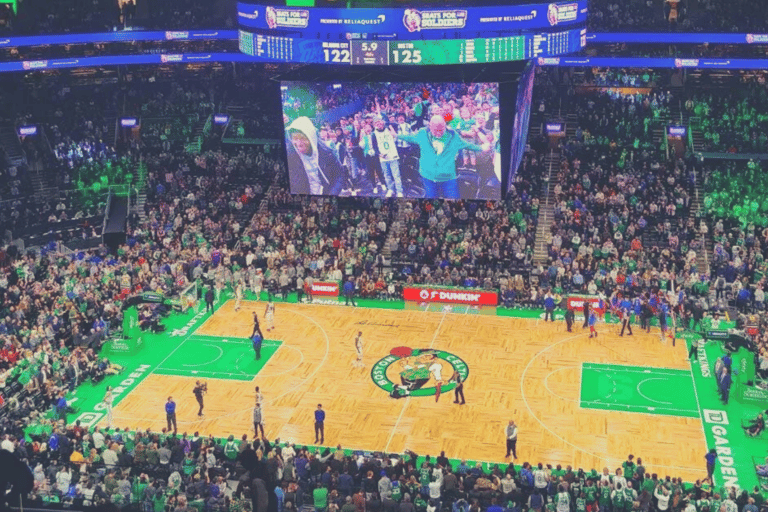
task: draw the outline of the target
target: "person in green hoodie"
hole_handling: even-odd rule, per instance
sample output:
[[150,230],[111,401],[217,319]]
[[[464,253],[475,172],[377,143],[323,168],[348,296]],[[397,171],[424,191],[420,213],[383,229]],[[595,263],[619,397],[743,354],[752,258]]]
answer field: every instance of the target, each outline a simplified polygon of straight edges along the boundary
[[458,133],[446,127],[446,122],[442,116],[436,115],[430,118],[428,127],[422,128],[413,135],[397,134],[398,139],[405,142],[416,144],[420,147],[419,171],[424,185],[426,198],[436,198],[459,199],[459,188],[456,169],[456,158],[460,151],[464,149],[487,152],[492,150],[490,144],[479,146],[470,142],[463,140]]

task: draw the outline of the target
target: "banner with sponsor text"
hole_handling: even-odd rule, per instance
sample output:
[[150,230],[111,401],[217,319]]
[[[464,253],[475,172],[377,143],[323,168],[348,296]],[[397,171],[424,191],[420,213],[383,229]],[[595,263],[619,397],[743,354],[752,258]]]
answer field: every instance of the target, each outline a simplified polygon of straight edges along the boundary
[[484,306],[496,306],[498,303],[498,294],[494,292],[483,291],[471,289],[449,288],[450,289],[423,287],[406,287],[403,291],[403,297],[406,301],[429,302],[434,302],[471,305]]

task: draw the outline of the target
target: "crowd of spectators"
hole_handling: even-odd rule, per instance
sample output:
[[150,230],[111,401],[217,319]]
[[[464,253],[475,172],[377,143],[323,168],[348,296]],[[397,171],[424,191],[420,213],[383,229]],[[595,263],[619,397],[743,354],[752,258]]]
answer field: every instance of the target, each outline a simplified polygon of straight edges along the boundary
[[548,242],[549,267],[538,270],[540,283],[566,292],[601,293],[610,296],[615,288],[623,285],[635,292],[675,279],[685,283],[689,275],[697,279],[696,252],[701,250],[697,232],[699,228],[690,217],[693,161],[689,158],[667,159],[653,142],[653,123],[673,99],[669,93],[657,92],[650,95],[621,95],[596,92],[579,96],[574,101],[578,122],[574,136],[561,142],[561,161],[555,188],[554,222],[550,227],[551,238]]
[[764,153],[768,144],[768,136],[765,131],[768,127],[768,114],[765,107],[768,102],[768,90],[765,83],[753,82],[740,87],[726,90],[695,92],[684,104],[685,109],[698,120],[696,128],[702,131],[704,138],[704,151],[740,153]]
[[409,450],[402,454],[366,454],[343,449],[341,445],[331,448],[307,447],[245,435],[238,439],[232,434],[226,439],[205,438],[191,432],[178,435],[121,429],[86,429],[77,422],[67,427],[57,422],[42,422],[29,434],[30,439],[8,434],[2,441],[2,449],[12,452],[33,468],[30,476],[32,491],[28,505],[54,505],[79,508],[110,505],[157,511],[220,511],[289,512],[311,507],[317,511],[460,512],[541,510],[567,512],[595,508],[649,512],[728,509],[743,512],[763,511],[767,508],[759,488],[740,490],[734,487],[715,487],[707,480],[684,484],[681,479],[649,472],[641,459],[630,455],[616,470],[586,470],[540,464],[478,464],[449,460],[444,453],[420,456]]
[[[240,93],[211,79],[152,83],[138,71],[135,87],[125,83],[80,86],[65,83],[39,84],[24,93],[34,110],[13,112],[20,122],[40,124],[50,136],[50,158],[59,163],[64,186],[78,182],[75,172],[86,167],[92,175],[108,165],[146,168],[146,218],[130,217],[127,242],[111,253],[104,247],[67,254],[57,252],[21,253],[14,247],[0,251],[0,382],[10,413],[0,417],[0,428],[14,436],[4,441],[35,467],[35,497],[80,504],[140,504],[146,510],[265,510],[265,496],[276,487],[280,512],[312,503],[316,508],[413,512],[467,511],[556,507],[601,499],[639,502],[638,510],[668,510],[660,505],[676,495],[678,510],[689,500],[710,500],[704,486],[686,488],[678,481],[659,482],[630,462],[631,476],[610,476],[530,467],[470,468],[463,464],[450,468],[443,456],[424,467],[409,455],[400,461],[352,458],[340,451],[311,454],[259,440],[238,442],[115,430],[105,433],[39,421],[30,443],[22,444],[20,428],[48,408],[67,418],[66,389],[120,370],[98,354],[104,340],[121,322],[126,278],[132,291],[150,290],[172,295],[193,279],[254,282],[260,267],[270,290],[283,293],[301,289],[306,279],[352,281],[359,296],[395,297],[401,285],[415,283],[499,290],[505,305],[540,305],[546,290],[611,294],[619,286],[638,294],[675,280],[696,296],[699,284],[713,278],[719,294],[721,277],[739,301],[754,282],[762,292],[767,233],[718,221],[714,223],[715,259],[711,277],[697,269],[698,237],[708,226],[696,224],[690,215],[693,162],[686,154],[663,158],[653,129],[678,99],[662,89],[644,94],[588,93],[569,99],[578,118],[574,136],[562,141],[546,266],[533,267],[533,249],[544,181],[546,140],[532,140],[505,201],[398,200],[379,198],[291,196],[286,189],[286,170],[277,148],[216,147],[192,156],[177,145],[156,142],[174,134],[173,123],[148,127],[148,135],[121,147],[109,142],[111,112],[180,119],[215,110],[220,101],[237,101]],[[44,218],[48,224],[87,217],[90,209],[72,199],[37,202],[29,198],[0,213],[0,225],[9,211],[13,230]],[[714,109],[749,116],[754,106],[717,98]],[[741,503],[745,512],[749,496],[726,494],[715,497]],[[384,275],[386,249],[392,254],[392,274]],[[534,488],[552,500],[530,503]],[[280,117],[264,111],[264,127]],[[45,153],[46,147],[31,145],[28,153]],[[764,305],[757,292],[746,304]],[[602,494],[603,481],[612,487],[606,499]],[[702,100],[691,98],[694,113]],[[634,482],[627,496],[624,482]],[[263,197],[268,208],[257,208]]]
[[505,303],[510,306],[523,297],[533,256],[533,251],[543,179],[546,174],[540,155],[534,150],[529,150],[524,157],[506,201],[453,201],[439,200],[409,201],[404,204],[402,222],[396,221],[391,247],[395,280],[405,284],[417,284],[455,286],[500,290],[503,296],[508,290],[515,290],[511,297],[508,293]]
[[170,30],[203,29],[220,28],[233,25],[235,12],[231,9],[220,6],[215,2],[209,2],[198,0],[168,0],[161,2],[138,3],[134,0],[122,0],[118,2],[107,0],[68,0],[51,4],[42,0],[26,0],[18,3],[18,13],[14,15],[9,4],[0,4],[0,31],[5,34],[26,35],[45,33],[68,33],[111,32],[117,30],[137,30],[141,29]]
[[589,4],[588,28],[593,32],[617,32],[621,31],[642,32],[663,32],[667,31],[690,32],[740,32],[744,33],[759,32],[763,30],[762,20],[768,13],[768,7],[761,3],[755,4],[747,0],[740,0],[733,2],[723,2],[719,0],[703,0],[699,1],[679,0],[667,0],[660,2],[641,0],[633,0],[625,2],[618,2],[611,0],[598,0]]

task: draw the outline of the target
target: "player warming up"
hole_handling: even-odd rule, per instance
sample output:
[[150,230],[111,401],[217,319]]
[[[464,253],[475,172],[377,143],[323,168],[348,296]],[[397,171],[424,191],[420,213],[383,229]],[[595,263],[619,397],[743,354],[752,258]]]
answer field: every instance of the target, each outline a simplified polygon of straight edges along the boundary
[[355,339],[356,359],[353,366],[358,367],[364,367],[363,358],[363,341],[362,332],[360,331]]
[[236,301],[235,306],[234,308],[235,312],[239,311],[243,295],[244,286],[242,282],[238,282],[235,289],[235,293]]
[[267,305],[265,311],[265,315],[267,326],[267,331],[270,331],[274,329],[274,318],[275,306],[270,297]]

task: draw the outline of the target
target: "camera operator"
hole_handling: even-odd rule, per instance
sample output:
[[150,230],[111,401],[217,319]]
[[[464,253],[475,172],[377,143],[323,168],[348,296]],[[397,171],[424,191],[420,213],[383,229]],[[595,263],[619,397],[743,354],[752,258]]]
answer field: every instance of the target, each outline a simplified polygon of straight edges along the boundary
[[203,417],[204,402],[203,397],[207,390],[207,383],[201,383],[200,381],[196,381],[196,384],[193,392],[199,405],[198,416]]

